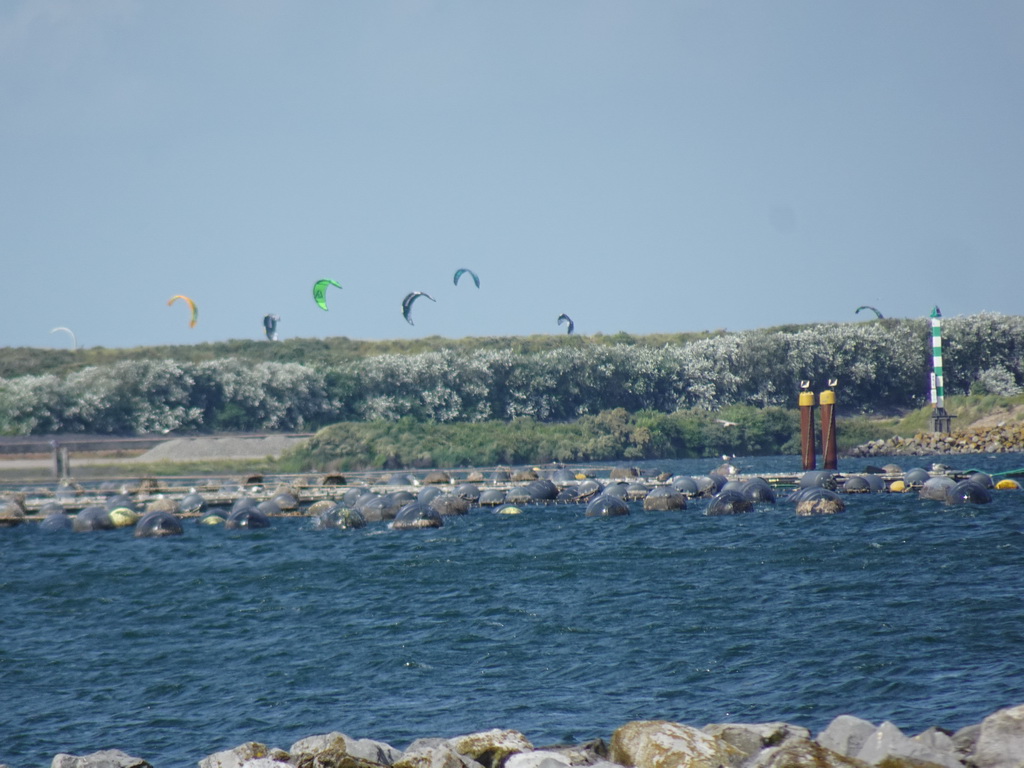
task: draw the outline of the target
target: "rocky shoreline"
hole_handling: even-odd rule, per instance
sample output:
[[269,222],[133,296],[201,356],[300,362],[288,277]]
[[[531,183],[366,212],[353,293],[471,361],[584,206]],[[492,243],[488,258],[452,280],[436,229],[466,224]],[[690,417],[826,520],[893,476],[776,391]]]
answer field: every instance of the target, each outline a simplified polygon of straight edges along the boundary
[[[1024,763],[1024,704],[994,712],[981,722],[952,732],[934,726],[910,738],[889,721],[878,725],[850,715],[839,716],[814,738],[806,728],[782,722],[750,724],[732,723],[712,724],[699,728],[668,721],[632,721],[615,730],[607,744],[602,738],[582,745],[536,747],[519,731],[497,729],[448,739],[428,738],[415,741],[402,751],[380,741],[353,738],[338,732],[304,738],[284,750],[252,741],[200,759],[198,768],[622,768],[866,768],[1020,768]],[[51,768],[154,768],[147,760],[113,749],[85,755],[57,754]]]
[[919,433],[910,438],[896,437],[872,441],[849,450],[846,455],[852,457],[867,457],[901,455],[970,454],[991,453],[1024,452],[1024,424],[1014,423],[985,427],[975,427],[947,434],[939,433]]

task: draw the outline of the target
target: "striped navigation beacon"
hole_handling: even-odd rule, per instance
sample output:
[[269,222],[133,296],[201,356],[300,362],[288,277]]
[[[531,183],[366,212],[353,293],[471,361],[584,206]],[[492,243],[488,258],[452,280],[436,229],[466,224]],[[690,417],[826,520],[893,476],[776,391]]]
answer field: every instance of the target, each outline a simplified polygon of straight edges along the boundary
[[933,371],[931,377],[931,401],[933,405],[933,411],[931,419],[933,433],[951,433],[951,421],[954,416],[949,415],[944,408],[944,389],[942,355],[942,317],[939,308],[935,306],[931,314]]

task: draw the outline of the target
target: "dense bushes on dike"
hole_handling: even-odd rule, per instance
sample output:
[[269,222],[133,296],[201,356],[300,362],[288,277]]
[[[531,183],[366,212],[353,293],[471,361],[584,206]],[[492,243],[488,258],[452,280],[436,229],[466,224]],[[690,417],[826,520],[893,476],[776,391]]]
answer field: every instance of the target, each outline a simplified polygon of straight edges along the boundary
[[777,408],[758,409],[748,406],[734,406],[724,412],[737,421],[727,426],[707,410],[666,414],[650,411],[630,414],[622,408],[584,416],[570,423],[542,423],[526,416],[509,422],[454,423],[442,424],[418,422],[408,417],[392,422],[344,422],[322,429],[284,459],[285,467],[296,471],[318,470],[329,471],[375,467],[388,468],[507,465],[559,462],[565,463],[627,459],[704,457],[725,454],[754,455],[797,451],[798,417],[796,411]]
[[[298,339],[275,343],[243,341],[132,350],[83,349],[78,353],[7,348],[0,357],[0,432],[11,435],[62,433],[139,434],[177,432],[311,430],[337,423],[356,435],[355,423],[373,423],[379,435],[387,435],[397,421],[408,434],[416,423],[432,422],[451,426],[507,424],[509,438],[499,462],[524,453],[513,441],[535,444],[555,460],[601,458],[610,443],[639,458],[654,455],[692,455],[698,445],[702,454],[776,452],[792,437],[753,423],[758,419],[791,423],[801,379],[820,390],[829,378],[839,378],[839,402],[843,413],[901,410],[921,406],[927,396],[931,359],[930,329],[927,319],[887,319],[861,323],[797,326],[733,333],[648,336],[541,337],[446,340],[434,337],[413,342],[357,342],[346,339]],[[947,393],[973,391],[1014,395],[1024,380],[1024,318],[985,313],[945,320],[945,369]],[[476,440],[469,430],[450,439],[455,445]],[[623,420],[621,429],[591,427]],[[750,408],[730,419],[727,409]],[[717,419],[739,422],[739,427],[724,427]]]

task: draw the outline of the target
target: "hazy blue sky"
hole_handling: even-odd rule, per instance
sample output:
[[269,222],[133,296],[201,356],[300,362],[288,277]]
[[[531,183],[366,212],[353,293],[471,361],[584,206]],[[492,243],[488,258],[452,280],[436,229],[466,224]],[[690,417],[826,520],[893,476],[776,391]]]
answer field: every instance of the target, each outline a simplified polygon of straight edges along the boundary
[[[117,347],[263,337],[262,315],[278,313],[281,337],[411,338],[564,333],[555,318],[568,312],[579,334],[671,332],[864,319],[853,310],[866,303],[893,317],[927,316],[935,303],[949,316],[983,311],[1021,314],[1024,229],[1024,2],[854,1],[405,0],[173,0],[4,0],[0,5],[0,346],[67,347],[71,339],[51,327],[70,326],[83,346]],[[340,281],[326,313],[312,302],[312,284],[321,277]],[[401,298],[416,289],[438,300],[417,302],[412,327],[400,315]],[[186,307],[165,302],[181,292],[201,307],[197,328],[188,328]],[[458,267],[473,268],[483,285],[451,281]]]

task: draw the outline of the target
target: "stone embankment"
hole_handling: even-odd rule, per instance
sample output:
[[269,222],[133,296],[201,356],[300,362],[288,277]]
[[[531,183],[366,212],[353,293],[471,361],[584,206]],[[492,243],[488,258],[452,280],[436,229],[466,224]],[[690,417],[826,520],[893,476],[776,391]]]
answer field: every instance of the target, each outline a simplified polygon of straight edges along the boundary
[[[713,724],[698,728],[667,721],[632,721],[615,730],[608,743],[601,739],[577,746],[534,747],[523,733],[510,730],[491,730],[448,739],[436,738],[415,740],[404,752],[379,741],[353,738],[338,732],[304,738],[285,751],[252,741],[198,760],[199,768],[622,768],[872,768],[1020,768],[1024,754],[1024,704],[992,713],[980,723],[952,732],[933,727],[910,738],[889,721],[879,725],[843,714],[814,738],[806,728],[779,722],[752,724]],[[51,768],[153,768],[149,762],[114,749],[85,755],[57,754]]]
[[910,438],[894,437],[884,440],[880,439],[855,447],[846,453],[852,457],[865,457],[899,455],[970,454],[983,453],[1024,452],[1024,424],[1015,423],[986,427],[971,428],[946,434],[938,433],[919,433]]

